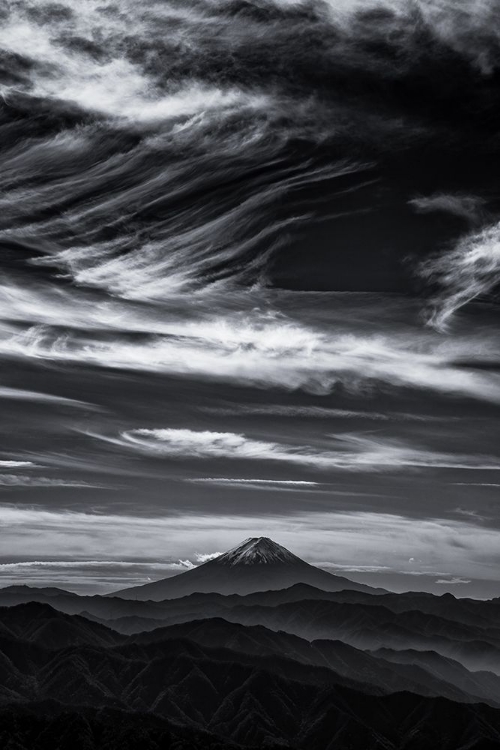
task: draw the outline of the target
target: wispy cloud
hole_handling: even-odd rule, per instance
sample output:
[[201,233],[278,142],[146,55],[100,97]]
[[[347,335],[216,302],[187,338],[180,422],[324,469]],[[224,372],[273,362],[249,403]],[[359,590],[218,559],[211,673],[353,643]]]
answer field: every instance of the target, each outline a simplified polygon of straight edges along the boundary
[[409,201],[410,205],[419,213],[426,213],[440,211],[450,213],[463,218],[470,222],[474,222],[479,220],[484,209],[485,201],[481,197],[472,195],[444,193],[437,193],[427,196],[422,196],[416,197]]
[[[370,564],[366,565],[352,564],[340,564],[328,562],[318,563],[318,566],[330,572],[347,573],[388,573],[413,577],[433,577],[446,575],[445,573],[430,569],[425,565],[423,570],[405,569],[400,569],[386,565],[380,564]],[[447,583],[452,581],[442,581],[442,583]],[[414,563],[414,559],[409,561]]]
[[436,584],[445,585],[467,584],[471,584],[471,580],[466,579],[458,577],[452,577],[454,578],[446,579],[439,579],[435,581]]
[[477,510],[471,509],[455,508],[454,512],[460,515],[472,518],[478,521],[484,521],[486,517]]
[[77,569],[110,568],[114,569],[131,568],[160,571],[178,571],[187,567],[192,567],[191,561],[182,561],[166,563],[156,562],[144,562],[121,560],[79,560],[75,561],[61,560],[33,560],[29,561],[25,561],[6,563],[0,563],[0,573],[11,571],[37,569],[41,568],[46,569]]
[[124,560],[34,560],[0,563],[0,589],[11,585],[26,585],[40,587],[52,586],[81,593],[104,593],[122,587],[139,585],[181,573],[195,566],[188,560],[167,562]]
[[[486,335],[444,341],[431,330],[418,330],[412,325],[393,329],[383,324],[373,333],[373,310],[370,318],[361,318],[349,329],[343,320],[329,327],[313,322],[300,322],[282,313],[256,308],[237,313],[231,309],[215,314],[198,304],[196,319],[182,315],[162,316],[118,301],[104,305],[85,295],[43,294],[35,289],[22,289],[12,284],[0,287],[0,318],[16,321],[16,326],[5,324],[0,336],[0,352],[6,356],[66,362],[78,362],[99,367],[151,372],[292,390],[299,388],[317,394],[328,393],[340,384],[348,391],[362,393],[373,387],[413,388],[440,394],[459,395],[500,403],[500,386],[494,376],[487,372],[461,367],[457,362],[466,358],[468,362],[482,361],[486,353],[494,350]],[[129,332],[144,334],[139,338],[130,338]],[[66,332],[61,333],[60,321],[65,321]],[[102,331],[113,334],[103,338]]]
[[148,454],[160,457],[182,457],[194,459],[214,459],[218,458],[280,462],[321,469],[331,469],[377,471],[384,469],[423,468],[443,468],[500,470],[500,459],[493,457],[442,453],[416,448],[401,442],[380,440],[362,435],[346,434],[329,437],[324,447],[298,446],[253,439],[241,434],[225,432],[198,431],[186,429],[149,429],[145,428],[123,432],[120,438],[103,438]]
[[[373,411],[351,410],[316,406],[282,405],[275,404],[243,405],[236,406],[203,407],[202,411],[220,416],[247,415],[280,416],[293,418],[300,417],[323,419],[358,419],[388,422],[393,421],[408,421],[423,422],[442,421],[442,418],[434,415],[391,412],[382,413]],[[451,417],[452,421],[459,417]]]
[[217,558],[218,557],[222,554],[224,553],[221,552],[216,552],[212,553],[195,553],[195,557],[197,562],[201,564]]
[[46,403],[52,405],[56,405],[69,406],[81,409],[100,410],[98,407],[90,403],[54,395],[39,392],[20,389],[8,387],[0,386],[0,399],[35,402],[40,403]]
[[500,487],[500,483],[475,482],[454,482],[453,485],[456,486],[462,486],[481,487],[496,488]]
[[369,564],[363,565],[341,564],[330,562],[320,562],[317,566],[330,572],[342,574],[343,573],[375,573],[392,571],[392,567],[385,565],[379,565]]
[[264,489],[275,487],[281,489],[304,489],[322,486],[322,483],[312,481],[290,480],[261,479],[243,478],[210,477],[204,477],[200,478],[188,479],[186,481],[199,484],[232,485],[238,485],[262,488]]
[[59,487],[64,488],[111,488],[105,485],[101,485],[90,482],[78,481],[73,481],[68,479],[45,477],[20,475],[6,474],[0,473],[0,486],[7,487],[51,487],[55,488]]
[[324,482],[297,480],[281,480],[223,477],[206,477],[192,478],[188,477],[182,481],[192,484],[211,485],[221,488],[234,488],[257,491],[264,493],[275,492],[327,494],[329,496],[339,496],[343,498],[353,497],[358,498],[366,498],[370,500],[377,498],[387,499],[387,494],[371,491],[350,490],[345,488],[335,489],[336,485],[329,482]]
[[421,267],[421,274],[440,286],[441,290],[434,300],[434,308],[429,321],[438,329],[445,330],[452,315],[459,309],[473,300],[492,291],[500,281],[500,222],[470,234],[461,239],[454,250],[424,262]]
[[33,462],[29,461],[17,460],[0,460],[0,469],[11,468],[35,468],[38,466]]

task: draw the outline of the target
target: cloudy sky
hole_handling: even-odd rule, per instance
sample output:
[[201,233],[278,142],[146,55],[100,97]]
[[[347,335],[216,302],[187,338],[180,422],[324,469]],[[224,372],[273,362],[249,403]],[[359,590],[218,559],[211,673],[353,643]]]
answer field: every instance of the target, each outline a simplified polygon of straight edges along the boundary
[[491,21],[493,4],[419,0],[227,3],[223,0],[112,5],[68,1],[48,5],[22,0],[3,18],[0,42],[6,72],[1,79],[0,310],[0,584],[57,585],[79,591],[109,591],[181,572],[251,536],[269,536],[310,562],[353,579],[399,590],[415,589],[475,596],[500,595],[500,369],[497,293],[500,268],[500,202],[494,180],[500,165],[498,72],[500,40]]

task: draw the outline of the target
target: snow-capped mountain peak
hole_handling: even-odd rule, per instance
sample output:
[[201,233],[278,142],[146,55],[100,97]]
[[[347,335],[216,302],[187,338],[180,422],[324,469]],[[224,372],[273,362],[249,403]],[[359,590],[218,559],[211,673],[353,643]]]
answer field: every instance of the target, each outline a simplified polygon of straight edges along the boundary
[[248,539],[236,547],[221,555],[211,562],[218,565],[231,566],[250,565],[275,564],[295,565],[302,562],[299,558],[280,545],[269,538],[265,537],[257,537]]
[[368,587],[329,573],[308,563],[267,537],[254,537],[246,540],[236,547],[217,557],[177,575],[141,586],[123,590],[114,594],[126,599],[134,599],[160,601],[203,593],[219,593],[225,595],[237,594],[242,595],[263,591],[286,589],[300,583],[327,591],[356,590],[371,593],[375,591]]

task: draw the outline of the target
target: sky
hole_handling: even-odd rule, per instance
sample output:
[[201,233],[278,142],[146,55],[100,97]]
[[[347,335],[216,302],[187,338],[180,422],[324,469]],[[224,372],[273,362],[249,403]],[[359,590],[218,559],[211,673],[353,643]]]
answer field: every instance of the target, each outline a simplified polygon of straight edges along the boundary
[[500,596],[500,385],[498,287],[500,264],[500,203],[497,190],[500,32],[492,21],[493,3],[431,1],[258,2],[123,3],[42,3],[23,0],[4,13],[2,28],[0,245],[0,584],[55,585],[82,593],[111,591],[183,572],[251,536],[269,536],[309,562],[358,581],[394,589],[483,597]]

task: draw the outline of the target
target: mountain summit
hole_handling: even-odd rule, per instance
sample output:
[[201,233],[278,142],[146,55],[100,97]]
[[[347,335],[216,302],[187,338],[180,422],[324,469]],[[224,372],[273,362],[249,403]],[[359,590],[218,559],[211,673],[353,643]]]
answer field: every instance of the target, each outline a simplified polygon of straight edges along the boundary
[[213,562],[219,565],[226,565],[230,566],[247,565],[278,564],[292,565],[303,562],[302,560],[286,549],[269,538],[265,537],[256,537],[247,539],[243,543],[214,559]]
[[149,600],[158,601],[183,597],[197,592],[201,593],[238,594],[243,595],[260,591],[285,589],[300,582],[326,591],[353,590],[371,593],[382,593],[382,589],[373,589],[369,587],[329,573],[309,564],[269,538],[265,537],[255,537],[246,540],[236,547],[209,561],[175,576],[140,586],[114,592],[111,596],[116,596],[126,599]]

